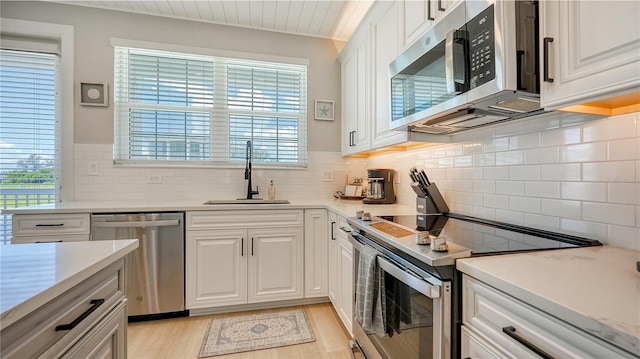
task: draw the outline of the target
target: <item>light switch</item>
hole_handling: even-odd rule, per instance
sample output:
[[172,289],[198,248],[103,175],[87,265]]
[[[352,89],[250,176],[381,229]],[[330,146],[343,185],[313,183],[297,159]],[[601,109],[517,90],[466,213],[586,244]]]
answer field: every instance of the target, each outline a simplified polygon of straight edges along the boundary
[[97,162],[89,162],[89,167],[88,174],[91,176],[97,176],[98,174],[98,166]]

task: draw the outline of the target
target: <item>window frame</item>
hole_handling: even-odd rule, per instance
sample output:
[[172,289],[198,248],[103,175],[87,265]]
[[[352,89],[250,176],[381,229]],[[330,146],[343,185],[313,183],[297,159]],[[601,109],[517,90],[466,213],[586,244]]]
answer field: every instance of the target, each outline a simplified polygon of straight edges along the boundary
[[[226,101],[221,106],[219,88],[224,83],[224,92],[227,92],[226,82],[217,82],[214,87],[214,102],[213,107],[192,107],[188,111],[205,112],[211,113],[209,138],[212,142],[224,135],[226,146],[226,151],[222,153],[214,151],[220,148],[210,144],[210,160],[201,161],[191,160],[187,161],[175,160],[140,160],[119,158],[118,150],[122,151],[126,149],[118,149],[117,141],[123,141],[117,137],[127,138],[129,134],[123,134],[127,130],[128,118],[119,120],[114,109],[114,166],[123,167],[175,167],[198,168],[237,168],[244,167],[244,162],[233,161],[229,153],[230,139],[230,122],[229,115],[234,111],[228,108]],[[304,113],[296,116],[300,121],[304,121],[304,133],[300,134],[298,140],[304,146],[302,150],[303,156],[302,160],[289,164],[282,162],[254,162],[254,167],[258,168],[281,169],[306,169],[308,164],[308,107],[308,59],[220,50],[134,40],[111,38],[111,44],[114,50],[114,60],[116,55],[115,47],[124,47],[155,51],[165,51],[188,55],[223,58],[234,60],[260,61],[284,64],[299,65],[307,67],[304,80],[303,98],[301,100],[304,104]],[[226,122],[223,123],[213,117],[220,117],[219,113],[225,113],[227,117]],[[264,112],[264,116],[271,116],[272,112]],[[114,65],[114,82],[116,77],[115,64]],[[220,66],[220,62],[216,62],[215,67]],[[114,107],[116,99],[114,94]]]
[[74,200],[74,194],[74,116],[74,30],[73,26],[23,20],[4,18],[0,18],[0,32],[27,37],[36,37],[57,40],[60,44],[59,75],[60,106],[57,110],[59,122],[56,134],[60,153],[59,158],[58,178],[59,192],[58,201],[62,202]]

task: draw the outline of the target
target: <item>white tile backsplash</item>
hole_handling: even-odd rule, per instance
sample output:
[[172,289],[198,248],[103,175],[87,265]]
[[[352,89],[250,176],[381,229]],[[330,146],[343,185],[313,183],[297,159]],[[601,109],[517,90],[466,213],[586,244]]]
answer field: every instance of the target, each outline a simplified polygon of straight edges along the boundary
[[[371,158],[368,163],[398,169],[401,179],[408,168],[405,164],[416,158],[437,158],[437,161],[425,161],[423,165],[430,178],[437,183],[452,211],[485,217],[535,227],[545,227],[600,240],[604,242],[630,248],[640,248],[640,113],[597,119],[593,116],[559,113],[544,115],[542,119],[484,128],[480,131],[458,134],[455,138],[466,142],[414,150],[402,153],[402,160],[395,153]],[[407,180],[401,180],[399,186],[399,203],[412,205],[416,195],[405,190]],[[473,155],[471,165],[459,169],[460,147],[464,155]],[[464,180],[473,180],[470,187]]]
[[[432,182],[437,183],[451,210],[455,212],[535,227],[545,227],[600,240],[604,242],[630,248],[640,249],[640,114],[618,116],[581,123],[580,116],[565,114],[547,114],[543,120],[518,122],[486,128],[456,135],[456,139],[467,142],[441,145],[367,158],[344,158],[337,152],[309,151],[309,164],[306,170],[277,170],[255,169],[254,182],[264,194],[270,179],[275,181],[280,199],[311,199],[330,198],[335,191],[344,188],[345,178],[366,177],[366,168],[394,168],[397,172],[397,196],[399,204],[415,206],[415,194],[409,186],[408,171],[410,167],[424,168]],[[235,198],[245,195],[246,183],[243,178],[243,169],[151,168],[114,167],[112,163],[112,146],[99,144],[75,144],[75,200],[155,200],[190,199],[202,200]],[[88,174],[89,161],[98,163],[98,176]],[[322,182],[323,173],[328,170],[333,171],[333,182]],[[161,176],[162,184],[148,184],[149,175]]]

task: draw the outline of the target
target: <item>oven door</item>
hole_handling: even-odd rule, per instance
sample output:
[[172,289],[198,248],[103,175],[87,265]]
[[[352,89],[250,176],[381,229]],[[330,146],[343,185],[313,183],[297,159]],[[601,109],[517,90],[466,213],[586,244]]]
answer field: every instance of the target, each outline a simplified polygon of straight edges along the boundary
[[[451,282],[440,280],[416,267],[411,268],[396,260],[383,255],[378,255],[377,262],[381,277],[380,303],[382,303],[384,328],[383,333],[375,333],[369,330],[365,331],[357,320],[353,321],[354,340],[357,348],[361,350],[366,358],[410,359],[435,358],[450,358],[451,352]],[[370,244],[369,240],[357,234],[352,234],[351,239],[354,244],[354,274],[357,279],[361,247]]]

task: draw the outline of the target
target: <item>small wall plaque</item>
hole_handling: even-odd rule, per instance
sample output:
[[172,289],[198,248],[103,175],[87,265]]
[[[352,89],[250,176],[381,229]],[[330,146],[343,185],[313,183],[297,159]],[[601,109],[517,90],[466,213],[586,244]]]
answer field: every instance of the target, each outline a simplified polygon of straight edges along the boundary
[[334,121],[334,102],[326,100],[315,100],[315,119],[317,120]]
[[104,107],[108,106],[108,83],[80,83],[80,104],[84,106],[100,106]]

